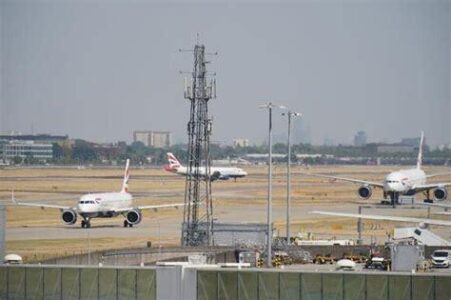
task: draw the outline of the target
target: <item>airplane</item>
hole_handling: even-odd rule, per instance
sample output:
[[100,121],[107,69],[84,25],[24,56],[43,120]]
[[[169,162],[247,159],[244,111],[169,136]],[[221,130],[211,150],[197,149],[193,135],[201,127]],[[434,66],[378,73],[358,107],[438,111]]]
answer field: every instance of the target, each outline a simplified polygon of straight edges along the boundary
[[[247,176],[247,172],[240,168],[232,167],[210,167],[210,177],[211,181],[218,180],[216,179],[223,180],[227,180],[231,178],[235,179],[240,178]],[[165,166],[165,170],[179,175],[186,176],[188,173],[188,167],[182,166],[173,153],[168,152],[167,155],[168,165]],[[195,170],[194,173],[196,173],[201,177],[205,177],[206,172],[204,168],[199,168],[197,173]]]
[[451,226],[451,221],[446,220],[430,219],[426,218],[406,217],[379,215],[360,214],[352,213],[341,213],[326,211],[310,211],[309,214],[317,214],[329,216],[347,217],[352,218],[357,218],[377,220],[395,221],[417,223],[420,228],[427,228],[427,225]]
[[354,218],[376,220],[380,220],[400,222],[417,223],[417,227],[411,229],[412,234],[417,238],[419,238],[422,242],[433,243],[437,245],[450,246],[451,244],[450,242],[430,232],[427,235],[426,230],[430,225],[445,226],[451,226],[451,221],[446,220],[430,219],[426,218],[404,217],[397,216],[377,215],[362,214],[350,213],[341,213],[326,211],[310,211],[309,214],[317,214],[329,216],[334,216]]
[[58,205],[22,202],[17,202],[14,196],[14,191],[12,194],[12,201],[17,205],[24,206],[59,209],[62,213],[61,218],[65,225],[72,225],[76,223],[78,215],[82,217],[81,228],[91,228],[91,218],[109,218],[121,215],[125,217],[123,224],[124,227],[131,227],[140,223],[142,219],[142,210],[151,209],[156,210],[160,208],[167,208],[172,207],[177,208],[184,205],[184,203],[155,205],[135,206],[133,202],[133,196],[128,192],[129,170],[129,166],[130,162],[127,158],[122,187],[121,192],[97,193],[90,193],[81,196],[76,207],[62,206]]
[[437,183],[427,184],[425,179],[437,176],[451,174],[451,173],[441,173],[426,175],[422,168],[423,145],[424,141],[424,133],[421,132],[420,142],[416,168],[401,170],[389,173],[383,182],[377,182],[341,177],[319,174],[305,173],[308,175],[319,177],[330,178],[334,180],[341,180],[361,184],[357,191],[358,194],[361,199],[369,199],[372,195],[372,188],[382,188],[384,198],[390,197],[392,207],[399,203],[399,196],[402,195],[412,196],[420,192],[425,193],[427,198],[423,202],[432,203],[433,201],[430,197],[430,191],[433,190],[434,200],[441,201],[446,200],[448,193],[446,187],[451,185],[451,183]]

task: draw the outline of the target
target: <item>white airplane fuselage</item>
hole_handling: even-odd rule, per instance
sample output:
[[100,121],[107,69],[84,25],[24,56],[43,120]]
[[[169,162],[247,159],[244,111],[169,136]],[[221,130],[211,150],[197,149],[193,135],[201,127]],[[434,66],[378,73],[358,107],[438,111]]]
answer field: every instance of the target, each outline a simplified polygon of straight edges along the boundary
[[102,193],[86,194],[81,197],[77,205],[77,210],[80,215],[85,218],[104,217],[113,217],[118,215],[118,213],[114,213],[114,211],[131,207],[133,206],[133,199],[131,194],[127,192],[112,192],[110,193]]
[[[221,176],[217,179],[239,178],[247,176],[247,172],[239,168],[229,167],[210,167],[210,176],[213,176],[215,173],[219,173],[220,175]],[[183,166],[181,166],[175,170],[171,172],[175,172],[177,174],[186,176],[188,172],[187,167]],[[201,176],[205,176],[206,172],[205,173],[205,168],[199,168],[198,173]]]
[[412,190],[415,186],[420,185],[426,184],[426,175],[424,171],[420,169],[405,169],[407,170],[402,170],[390,173],[386,177],[383,183],[384,192],[394,192],[403,194],[408,192]]

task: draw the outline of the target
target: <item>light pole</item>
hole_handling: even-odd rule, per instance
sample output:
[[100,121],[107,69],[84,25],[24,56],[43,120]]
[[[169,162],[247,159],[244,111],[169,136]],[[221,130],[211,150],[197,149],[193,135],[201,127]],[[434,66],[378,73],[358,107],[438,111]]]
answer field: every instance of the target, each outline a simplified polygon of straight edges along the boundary
[[282,113],[282,115],[287,115],[288,123],[287,157],[287,203],[286,210],[287,208],[286,215],[286,234],[287,242],[288,246],[291,242],[290,241],[290,224],[291,202],[291,118],[294,117],[303,116],[301,115],[303,114],[295,112],[289,111],[286,113]]
[[272,207],[272,112],[273,108],[285,109],[285,106],[276,105],[270,102],[268,103],[259,107],[268,109],[269,122],[268,139],[268,146],[269,150],[268,161],[268,189],[267,210],[267,224],[268,228],[267,239],[267,267],[270,268],[272,267]]

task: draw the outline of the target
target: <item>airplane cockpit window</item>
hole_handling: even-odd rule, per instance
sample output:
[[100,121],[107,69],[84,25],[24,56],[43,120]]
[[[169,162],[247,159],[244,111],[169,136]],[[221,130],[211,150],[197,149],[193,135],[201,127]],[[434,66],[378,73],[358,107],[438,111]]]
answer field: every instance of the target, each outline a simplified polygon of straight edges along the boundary
[[85,201],[81,201],[78,203],[83,204],[95,204],[95,202],[91,200],[87,200]]

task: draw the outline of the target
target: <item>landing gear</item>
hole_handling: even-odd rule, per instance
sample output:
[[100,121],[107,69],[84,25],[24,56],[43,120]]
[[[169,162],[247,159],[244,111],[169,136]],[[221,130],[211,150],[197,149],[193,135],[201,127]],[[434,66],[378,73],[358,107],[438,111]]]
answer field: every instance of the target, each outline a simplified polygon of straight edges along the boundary
[[125,227],[133,227],[133,224],[130,223],[126,220],[124,220],[123,225]]
[[396,208],[396,204],[400,203],[399,202],[399,193],[395,192],[390,192],[389,197],[390,195],[391,204],[393,208]]
[[90,221],[88,220],[82,220],[81,223],[81,227],[84,228],[90,228],[91,226]]
[[426,194],[426,199],[423,200],[424,203],[433,203],[433,201],[430,197],[430,190],[428,190],[424,193]]

